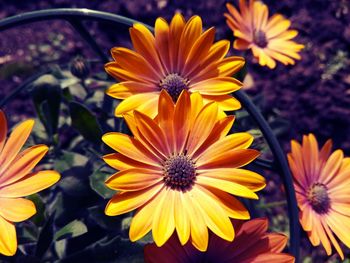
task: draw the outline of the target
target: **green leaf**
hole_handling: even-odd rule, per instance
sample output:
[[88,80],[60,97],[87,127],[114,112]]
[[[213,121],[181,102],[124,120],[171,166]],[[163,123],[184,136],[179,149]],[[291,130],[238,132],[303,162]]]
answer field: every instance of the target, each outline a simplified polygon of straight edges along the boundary
[[102,131],[96,117],[87,107],[80,103],[76,102],[70,102],[69,105],[70,114],[72,121],[72,126],[86,139],[97,145],[100,145],[102,141],[101,142]]
[[59,114],[60,110],[61,98],[61,89],[59,84],[56,78],[51,75],[47,74],[42,76],[34,82],[33,82],[31,86],[32,90],[32,97],[36,111],[40,120],[43,124],[50,138],[57,132]]
[[59,172],[62,173],[65,171],[70,169],[75,166],[82,166],[82,167],[86,165],[88,161],[88,159],[87,157],[77,153],[68,151],[63,151],[63,153],[61,156],[57,157],[54,163],[54,169]]
[[82,222],[78,220],[74,220],[65,226],[55,233],[54,238],[55,241],[57,241],[69,238],[73,238],[84,234],[87,233],[88,230],[85,224]]
[[89,177],[90,181],[90,185],[92,189],[105,199],[108,199],[112,197],[116,192],[115,190],[110,189],[105,185],[105,181],[111,174],[102,170],[98,169]]

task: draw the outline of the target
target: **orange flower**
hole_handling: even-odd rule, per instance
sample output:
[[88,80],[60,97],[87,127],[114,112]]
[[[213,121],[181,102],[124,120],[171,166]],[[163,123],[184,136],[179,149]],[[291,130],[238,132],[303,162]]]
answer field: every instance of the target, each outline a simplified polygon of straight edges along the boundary
[[136,24],[129,30],[135,51],[119,47],[110,50],[115,61],[106,64],[105,68],[108,73],[122,82],[113,85],[107,90],[107,94],[115,98],[124,100],[116,108],[115,115],[120,116],[124,113],[136,109],[153,118],[157,113],[158,100],[161,89],[167,90],[175,102],[183,89],[192,93],[197,91],[202,94],[205,102],[216,101],[222,110],[235,110],[240,108],[240,103],[229,94],[243,86],[241,82],[231,77],[235,73],[239,71],[244,64],[244,59],[240,57],[230,57],[224,58],[229,49],[229,41],[224,40],[214,43],[215,29],[211,28],[202,33],[202,21],[200,17],[194,16],[186,23],[181,14],[175,14],[169,26],[163,18],[157,18],[155,25],[155,36],[143,24]]
[[233,242],[229,242],[220,238],[215,235],[210,235],[209,245],[208,250],[204,253],[197,250],[189,242],[183,247],[177,238],[174,234],[165,245],[159,248],[154,243],[146,245],[144,251],[145,262],[150,263],[165,262],[169,263],[214,262],[263,263],[267,262],[276,263],[294,263],[294,257],[288,254],[281,253],[287,243],[287,237],[281,234],[275,233],[267,233],[268,223],[266,219],[255,219],[245,222],[236,220],[232,220],[236,233],[236,237]]
[[29,136],[34,124],[33,120],[24,121],[14,129],[10,136],[6,142],[7,128],[7,123],[4,113],[0,110],[0,253],[8,256],[15,255],[17,248],[17,243],[16,232],[14,222],[21,222],[33,216],[36,212],[35,204],[32,201],[22,198],[40,191],[51,186],[59,180],[60,176],[56,171],[48,171],[32,172],[37,163],[41,160],[48,150],[48,147],[44,145],[36,145],[28,148],[20,153],[20,151]]
[[176,230],[182,244],[186,243],[190,238],[194,246],[203,251],[207,250],[208,240],[208,227],[216,234],[226,240],[232,241],[234,237],[234,230],[229,218],[248,219],[250,214],[241,203],[229,194],[252,199],[259,199],[255,192],[265,187],[265,179],[260,175],[240,167],[252,162],[259,154],[258,150],[248,149],[254,137],[247,133],[239,133],[227,135],[231,128],[234,119],[231,115],[218,120],[218,105],[214,102],[205,105],[200,94],[183,91],[175,106],[171,97],[166,91],[161,91],[158,108],[160,113],[154,120],[141,112],[135,111],[133,115],[124,115],[126,121],[134,136],[130,137],[120,133],[109,133],[104,135],[102,139],[109,146],[118,152],[104,156],[104,160],[111,166],[120,171],[109,178],[106,183],[109,188],[119,191],[108,203],[105,211],[107,215],[114,216],[132,211],[137,210],[131,222],[129,235],[131,240],[135,241],[141,238],[151,230],[156,244],[161,247]]
[[334,235],[335,234],[346,246],[350,247],[350,177],[350,158],[344,158],[342,150],[337,150],[331,154],[332,141],[328,140],[319,152],[318,144],[313,134],[304,135],[302,145],[293,140],[291,143],[292,150],[288,155],[289,164],[294,177],[294,186],[296,191],[296,195],[300,211],[300,221],[303,228],[307,233],[312,244],[316,246],[322,243],[328,255],[332,253],[331,243],[335,248],[343,260],[344,258],[343,253]]
[[298,52],[304,48],[304,45],[298,44],[291,40],[299,33],[295,30],[288,30],[291,24],[289,20],[278,14],[273,15],[269,20],[268,15],[268,8],[266,5],[259,1],[250,0],[248,6],[245,0],[240,0],[239,2],[240,12],[229,3],[226,5],[229,12],[224,14],[227,24],[231,29],[237,39],[234,42],[234,48],[240,50],[252,49],[253,55],[259,60],[259,64],[263,66],[267,66],[272,69],[275,68],[276,64],[275,59],[286,65],[290,64],[295,65],[295,59],[299,60],[301,58]]

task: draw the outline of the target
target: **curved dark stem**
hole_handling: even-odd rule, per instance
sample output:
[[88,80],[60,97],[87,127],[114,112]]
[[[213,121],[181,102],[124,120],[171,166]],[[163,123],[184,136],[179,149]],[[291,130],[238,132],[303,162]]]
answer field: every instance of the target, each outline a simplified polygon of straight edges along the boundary
[[299,228],[299,215],[295,193],[293,185],[292,176],[290,172],[288,164],[283,151],[272,130],[256,106],[252,102],[248,96],[246,95],[244,91],[240,90],[233,93],[234,96],[241,102],[243,106],[257,123],[267,142],[274,156],[277,170],[282,179],[286,191],[288,206],[288,210],[290,229],[290,240],[291,238],[290,252],[295,256],[296,262],[299,262],[300,229]]

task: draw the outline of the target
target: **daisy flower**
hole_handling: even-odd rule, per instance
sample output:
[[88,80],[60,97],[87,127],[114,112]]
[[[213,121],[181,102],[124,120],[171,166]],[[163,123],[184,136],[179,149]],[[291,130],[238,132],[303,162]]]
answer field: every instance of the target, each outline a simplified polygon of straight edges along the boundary
[[208,250],[205,252],[199,252],[190,242],[182,246],[176,235],[173,235],[165,245],[161,247],[157,247],[154,243],[146,245],[144,249],[144,257],[146,263],[156,263],[160,262],[175,263],[219,262],[259,263],[271,262],[272,263],[294,263],[294,257],[290,255],[281,252],[285,247],[287,243],[287,237],[278,233],[267,233],[268,224],[267,219],[258,218],[245,222],[244,221],[232,220],[236,234],[235,239],[231,242],[222,239],[215,235],[210,234]]
[[234,42],[233,47],[239,50],[246,50],[251,49],[254,56],[258,59],[260,66],[267,66],[272,69],[276,67],[276,60],[281,62],[285,65],[289,64],[294,65],[296,60],[302,59],[298,53],[305,47],[291,40],[298,35],[298,31],[289,29],[291,22],[280,14],[276,14],[269,18],[268,17],[268,7],[260,1],[250,0],[248,5],[245,0],[240,0],[239,5],[240,13],[235,7],[229,3],[226,4],[229,13],[224,14],[227,24],[233,32],[234,36],[237,38]]
[[203,95],[204,102],[216,101],[222,110],[235,110],[240,108],[240,103],[229,94],[241,88],[242,83],[231,76],[243,67],[245,60],[241,57],[225,57],[229,49],[229,41],[223,40],[214,43],[215,29],[211,28],[202,33],[202,19],[198,16],[194,16],[186,22],[182,15],[177,12],[169,25],[163,18],[158,18],[155,24],[154,35],[144,25],[137,23],[129,30],[134,50],[118,47],[111,49],[112,56],[115,61],[106,64],[105,68],[108,73],[120,81],[120,83],[114,84],[107,90],[107,94],[114,98],[123,100],[116,108],[115,115],[120,116],[124,113],[137,109],[153,118],[157,113],[158,99],[161,91],[166,90],[175,102],[182,91],[199,92]]
[[120,171],[105,181],[109,188],[120,191],[108,202],[105,213],[110,216],[115,216],[136,210],[131,223],[129,235],[131,240],[135,241],[141,238],[151,230],[156,244],[160,247],[168,240],[175,230],[182,245],[190,239],[194,246],[203,252],[207,249],[208,241],[208,228],[217,235],[228,241],[232,241],[234,237],[234,230],[229,218],[248,219],[249,215],[246,209],[233,195],[253,199],[259,199],[255,192],[265,187],[265,181],[262,175],[240,168],[256,159],[259,154],[258,150],[248,149],[254,137],[247,133],[239,133],[227,135],[233,123],[234,117],[230,116],[218,119],[218,105],[214,102],[206,104],[200,94],[183,91],[175,105],[171,97],[166,91],[161,91],[158,108],[159,112],[156,118],[152,119],[138,110],[124,116],[134,137],[116,132],[105,134],[102,139],[109,146],[118,152],[104,156],[104,160],[112,167]]
[[36,145],[28,148],[20,152],[21,149],[29,136],[34,124],[33,120],[24,121],[15,128],[6,141],[7,132],[8,132],[6,119],[4,113],[0,110],[0,254],[11,256],[15,254],[17,249],[17,242],[16,231],[14,223],[23,221],[31,217],[37,212],[33,202],[23,197],[36,193],[53,185],[60,179],[60,175],[55,171],[50,170],[34,172],[32,171],[37,164],[44,156],[48,150],[47,145]]
[[293,174],[297,200],[300,211],[300,221],[303,228],[307,233],[312,245],[317,246],[321,243],[325,249],[329,256],[332,251],[332,244],[343,260],[344,256],[336,237],[347,246],[350,247],[350,177],[350,158],[344,158],[342,150],[336,150],[331,155],[332,141],[328,140],[320,151],[314,134],[304,135],[302,145],[293,140],[291,143],[291,153],[288,154],[288,159],[291,170]]

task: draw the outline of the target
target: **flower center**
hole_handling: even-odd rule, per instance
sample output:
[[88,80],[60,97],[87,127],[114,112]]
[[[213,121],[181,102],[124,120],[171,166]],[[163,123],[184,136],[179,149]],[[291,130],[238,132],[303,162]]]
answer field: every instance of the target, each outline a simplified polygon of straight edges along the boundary
[[182,191],[186,191],[191,189],[194,184],[196,177],[196,170],[194,162],[186,155],[182,154],[178,155],[176,154],[168,158],[164,164],[163,175],[164,175],[163,179],[166,186],[174,190]]
[[189,82],[188,80],[183,78],[176,73],[172,73],[168,75],[165,78],[160,81],[159,86],[161,89],[165,89],[169,94],[172,98],[174,102],[176,102],[183,89],[188,90],[188,86]]
[[261,31],[262,30],[258,30],[254,32],[253,36],[253,40],[256,45],[262,48],[266,47],[268,43],[267,40],[265,32]]
[[327,188],[324,184],[318,183],[314,183],[309,190],[307,197],[309,202],[316,213],[321,214],[327,213],[330,207],[330,199],[327,192]]

